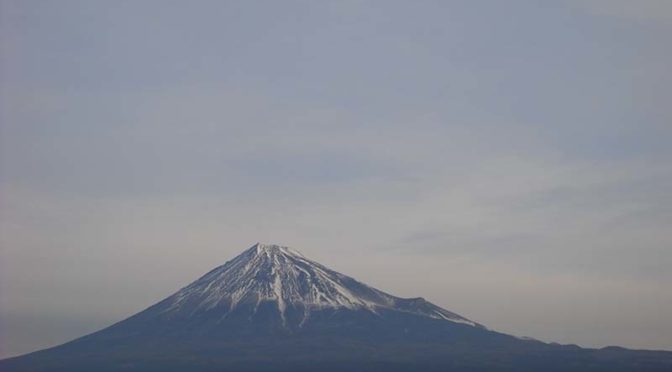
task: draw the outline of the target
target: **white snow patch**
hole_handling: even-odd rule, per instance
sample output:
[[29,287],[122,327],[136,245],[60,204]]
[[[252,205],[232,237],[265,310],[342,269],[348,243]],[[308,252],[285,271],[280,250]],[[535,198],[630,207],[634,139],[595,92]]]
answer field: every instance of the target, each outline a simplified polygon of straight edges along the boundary
[[310,317],[311,311],[328,308],[362,309],[378,314],[379,309],[391,309],[448,321],[473,325],[478,324],[425,302],[417,305],[375,289],[346,276],[333,271],[307,258],[300,253],[288,247],[268,244],[256,244],[256,245],[171,296],[163,313],[175,313],[184,311],[190,314],[222,307],[228,313],[241,306],[247,305],[253,308],[254,314],[262,301],[276,301],[282,324],[286,325],[288,307],[303,309],[302,326]]

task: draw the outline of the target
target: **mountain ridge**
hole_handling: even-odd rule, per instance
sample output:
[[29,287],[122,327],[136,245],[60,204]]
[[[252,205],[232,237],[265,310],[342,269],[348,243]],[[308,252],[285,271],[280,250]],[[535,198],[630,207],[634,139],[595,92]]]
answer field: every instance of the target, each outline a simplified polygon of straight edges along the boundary
[[227,314],[237,308],[239,304],[253,303],[256,310],[263,301],[274,302],[285,326],[287,321],[285,314],[288,306],[296,307],[303,311],[305,319],[313,309],[339,308],[367,310],[375,314],[378,309],[395,309],[399,311],[405,311],[437,319],[442,319],[476,326],[480,325],[466,318],[432,304],[421,298],[401,298],[371,287],[348,276],[341,274],[307,258],[298,251],[282,245],[257,243],[233,259],[214,269],[168,298],[169,307],[161,312],[166,314],[188,312],[192,314],[217,308]]

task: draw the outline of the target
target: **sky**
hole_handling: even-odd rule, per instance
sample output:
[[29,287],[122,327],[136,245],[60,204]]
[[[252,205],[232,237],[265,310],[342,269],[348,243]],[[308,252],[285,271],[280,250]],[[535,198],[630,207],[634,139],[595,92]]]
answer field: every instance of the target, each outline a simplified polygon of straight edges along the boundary
[[0,0],[0,358],[53,346],[100,329],[148,307],[258,242],[288,245],[317,261],[398,297],[424,297],[434,303],[501,332],[588,347],[618,346],[672,350],[672,104],[672,2],[666,0],[462,1],[74,1]]

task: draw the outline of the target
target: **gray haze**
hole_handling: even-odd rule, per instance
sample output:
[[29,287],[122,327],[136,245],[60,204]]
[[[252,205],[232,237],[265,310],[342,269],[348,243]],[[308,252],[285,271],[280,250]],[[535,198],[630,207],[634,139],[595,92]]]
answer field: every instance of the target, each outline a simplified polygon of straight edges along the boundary
[[383,290],[402,296],[420,296],[499,331],[565,343],[672,349],[672,48],[672,2],[666,0],[484,1],[50,1],[0,0],[0,139],[0,356],[16,355],[64,342],[112,323],[147,307],[258,241],[294,246],[307,256]]

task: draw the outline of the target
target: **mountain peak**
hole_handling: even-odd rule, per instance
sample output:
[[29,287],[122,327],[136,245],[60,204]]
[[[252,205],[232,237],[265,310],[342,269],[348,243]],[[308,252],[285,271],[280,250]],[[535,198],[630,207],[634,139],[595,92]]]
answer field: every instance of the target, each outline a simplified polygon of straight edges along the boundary
[[258,242],[247,250],[253,254],[262,254],[273,255],[278,254],[294,256],[304,257],[301,253],[287,246],[280,245],[276,244],[266,244]]
[[233,313],[244,312],[252,316],[258,313],[260,308],[273,307],[284,327],[288,325],[288,313],[293,314],[291,327],[300,327],[315,311],[336,310],[361,311],[375,315],[383,311],[399,311],[427,317],[472,325],[476,323],[419,298],[403,299],[368,286],[348,276],[341,274],[307,258],[294,249],[282,245],[257,243],[238,256],[211,271],[164,301],[161,312],[163,316],[184,318],[207,314],[214,316],[226,317]]

